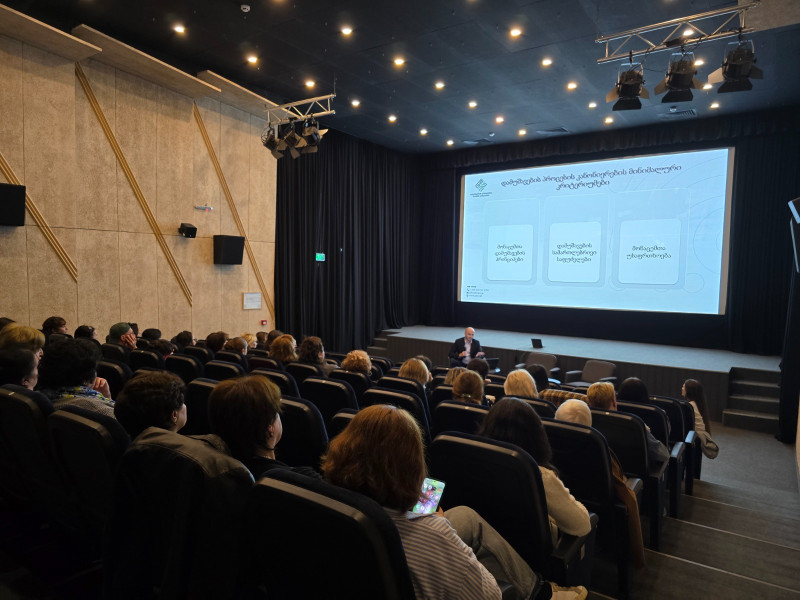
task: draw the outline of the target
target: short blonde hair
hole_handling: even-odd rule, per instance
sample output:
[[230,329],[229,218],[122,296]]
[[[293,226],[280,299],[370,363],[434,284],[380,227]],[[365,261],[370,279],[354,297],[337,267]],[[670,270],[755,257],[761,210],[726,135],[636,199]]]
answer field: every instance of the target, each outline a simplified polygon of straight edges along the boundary
[[507,396],[518,396],[532,398],[538,398],[538,392],[534,380],[528,371],[523,369],[518,369],[509,373],[504,384],[504,391]]
[[410,358],[405,361],[401,367],[399,373],[399,377],[404,378],[411,379],[420,383],[420,385],[424,386],[430,381],[430,374],[427,368],[423,362],[416,358]]
[[360,372],[369,375],[371,371],[372,365],[369,355],[364,350],[352,350],[346,355],[341,364],[342,369],[349,371]]
[[45,335],[40,331],[31,327],[14,323],[10,323],[0,330],[0,348],[13,350],[16,349],[26,349],[31,351],[35,354],[42,350],[45,344]]
[[592,417],[590,408],[584,401],[576,399],[568,399],[559,406],[555,413],[555,418],[559,420],[575,423],[587,426],[592,426]]
[[245,340],[249,348],[252,344],[258,343],[257,342],[257,336],[251,333],[243,333],[240,337]]
[[616,402],[616,396],[614,386],[609,382],[599,382],[591,385],[587,391],[587,399],[590,407],[603,410],[613,410]]
[[444,384],[452,386],[459,375],[467,370],[465,367],[458,366],[449,368],[445,376]]

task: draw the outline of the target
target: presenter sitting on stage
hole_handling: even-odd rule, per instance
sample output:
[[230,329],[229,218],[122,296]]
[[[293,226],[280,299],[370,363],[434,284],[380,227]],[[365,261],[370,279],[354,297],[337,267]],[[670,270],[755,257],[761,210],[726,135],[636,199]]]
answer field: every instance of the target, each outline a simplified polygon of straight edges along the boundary
[[466,327],[464,338],[457,339],[453,344],[449,352],[450,366],[461,366],[466,365],[472,358],[483,358],[485,355],[478,340],[474,338],[474,329],[470,327]]

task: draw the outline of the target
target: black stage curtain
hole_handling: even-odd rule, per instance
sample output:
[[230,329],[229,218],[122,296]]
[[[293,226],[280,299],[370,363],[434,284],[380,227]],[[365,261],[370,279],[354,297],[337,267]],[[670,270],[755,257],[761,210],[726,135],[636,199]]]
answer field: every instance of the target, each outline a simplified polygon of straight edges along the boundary
[[[787,202],[800,194],[800,119],[797,106],[787,109],[550,139],[422,156],[422,195],[430,221],[424,224],[423,254],[431,259],[422,264],[421,277],[427,287],[425,301],[421,306],[422,323],[436,325],[470,325],[503,329],[728,349],[747,353],[780,354],[788,302],[791,244],[787,231]],[[735,147],[729,288],[726,316],[701,316],[469,304],[456,302],[457,280],[460,175],[468,170],[499,169],[601,159],[628,155],[698,149],[727,145]]]
[[[317,154],[305,154],[294,161],[288,154],[278,161],[275,271],[277,327],[299,339],[308,335],[319,335],[330,351],[346,351],[367,346],[377,332],[388,327],[400,327],[419,322],[417,304],[421,239],[421,212],[419,208],[418,160],[332,130],[324,136]],[[326,262],[315,262],[316,252],[326,253]]]

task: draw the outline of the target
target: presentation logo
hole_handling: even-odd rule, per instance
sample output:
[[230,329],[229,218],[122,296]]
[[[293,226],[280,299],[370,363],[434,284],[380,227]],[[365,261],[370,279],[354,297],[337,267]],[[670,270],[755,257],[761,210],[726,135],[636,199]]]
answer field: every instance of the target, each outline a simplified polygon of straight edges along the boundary
[[482,179],[480,179],[477,183],[476,181],[475,187],[479,192],[483,192],[487,186],[488,184]]

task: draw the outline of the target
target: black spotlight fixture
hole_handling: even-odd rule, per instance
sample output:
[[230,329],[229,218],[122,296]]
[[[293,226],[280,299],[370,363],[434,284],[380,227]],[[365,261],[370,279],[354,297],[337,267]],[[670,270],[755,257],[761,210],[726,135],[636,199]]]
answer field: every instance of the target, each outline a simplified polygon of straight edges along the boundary
[[302,150],[302,153],[316,153],[317,151],[323,135],[328,131],[326,130],[320,130],[317,121],[313,118],[303,123],[302,136],[306,143]]
[[283,136],[283,140],[286,144],[289,150],[291,156],[294,160],[300,156],[300,149],[304,148],[307,144],[306,140],[296,132],[296,122],[291,122],[285,127],[286,131]]
[[197,231],[197,227],[189,223],[182,222],[178,230],[179,234],[184,237],[189,238],[195,238]]
[[721,68],[709,74],[708,83],[713,84],[723,82],[717,93],[725,93],[751,90],[753,87],[750,78],[763,79],[763,71],[755,66],[756,60],[752,41],[739,39],[739,41],[728,44],[728,49]]
[[613,111],[632,110],[639,110],[642,106],[640,98],[649,99],[649,93],[644,87],[644,81],[643,64],[631,62],[627,65],[621,65],[618,74],[617,82],[613,89],[607,94],[606,99],[607,103],[617,100],[612,109]]
[[661,103],[685,102],[693,99],[692,89],[702,89],[702,83],[695,78],[696,73],[694,53],[683,51],[672,55],[666,77],[654,89],[655,94],[659,95],[667,92]]
[[264,131],[261,137],[262,144],[270,151],[274,158],[279,159],[285,155],[281,151],[286,149],[287,146],[285,141],[277,136],[277,128],[269,127]]

